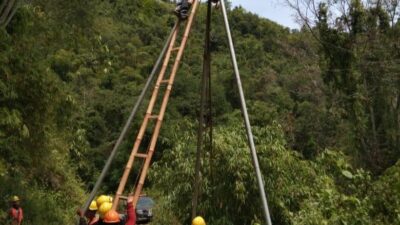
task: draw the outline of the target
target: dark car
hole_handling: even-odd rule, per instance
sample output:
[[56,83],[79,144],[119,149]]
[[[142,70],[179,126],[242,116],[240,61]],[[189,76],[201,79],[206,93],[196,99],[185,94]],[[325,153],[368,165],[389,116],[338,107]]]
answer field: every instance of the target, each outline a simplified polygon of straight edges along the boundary
[[137,219],[136,223],[139,224],[146,224],[152,221],[153,215],[152,208],[153,208],[155,203],[154,203],[153,199],[147,196],[140,196],[137,203],[136,208],[136,213]]

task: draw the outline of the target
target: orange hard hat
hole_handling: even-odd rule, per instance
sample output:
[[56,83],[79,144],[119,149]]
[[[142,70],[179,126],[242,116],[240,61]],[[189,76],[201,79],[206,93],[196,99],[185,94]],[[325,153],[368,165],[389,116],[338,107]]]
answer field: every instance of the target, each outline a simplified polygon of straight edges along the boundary
[[107,212],[104,216],[103,222],[106,223],[119,223],[120,221],[119,214],[118,212],[114,210],[111,210]]

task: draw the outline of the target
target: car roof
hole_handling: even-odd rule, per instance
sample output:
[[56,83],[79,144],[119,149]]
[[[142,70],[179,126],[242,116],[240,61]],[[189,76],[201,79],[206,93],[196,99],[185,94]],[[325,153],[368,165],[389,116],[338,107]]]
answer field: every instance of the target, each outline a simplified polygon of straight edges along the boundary
[[149,208],[153,207],[155,203],[153,199],[151,197],[145,196],[140,196],[137,203],[137,208]]

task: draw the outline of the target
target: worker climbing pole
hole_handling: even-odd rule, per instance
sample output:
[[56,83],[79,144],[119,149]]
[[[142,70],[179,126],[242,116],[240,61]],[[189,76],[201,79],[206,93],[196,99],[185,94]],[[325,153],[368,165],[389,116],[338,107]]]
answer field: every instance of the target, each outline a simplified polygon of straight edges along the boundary
[[[128,129],[139,106],[143,100],[145,93],[149,88],[154,76],[158,71],[158,76],[145,114],[133,147],[129,157],[112,204],[112,210],[116,210],[119,204],[120,199],[126,198],[123,194],[133,195],[133,206],[136,206],[144,185],[153,155],[156,149],[157,141],[164,118],[169,99],[175,79],[186,45],[193,23],[196,12],[199,6],[199,0],[190,0],[191,9],[189,14],[178,12],[177,10],[178,20],[173,28],[162,52],[138,100],[135,105],[129,118],[108,160],[88,199],[82,209],[83,213],[87,210],[98,190],[110,166],[118,148]],[[207,146],[210,151],[212,147],[211,72],[211,61],[210,40],[212,9],[212,3],[220,4],[222,11],[230,52],[234,72],[238,87],[243,117],[253,164],[258,184],[264,217],[267,225],[272,225],[271,221],[262,176],[260,169],[252,133],[239,71],[230,29],[225,2],[216,0],[209,0],[207,4],[207,13],[203,70],[203,74],[201,88],[201,105],[199,117],[198,142],[195,171],[195,180],[193,193],[192,210],[192,217],[193,221],[201,221],[197,224],[206,224],[201,217],[197,217],[197,208],[200,194],[201,178],[201,158],[205,139],[208,144]],[[129,176],[131,172],[136,159],[142,160],[142,165],[133,193],[125,191]],[[142,146],[142,142],[146,135],[150,136],[150,141],[146,147]],[[183,32],[179,32],[180,26],[184,26]],[[204,131],[208,131],[206,136]],[[151,130],[148,134],[147,130]]]

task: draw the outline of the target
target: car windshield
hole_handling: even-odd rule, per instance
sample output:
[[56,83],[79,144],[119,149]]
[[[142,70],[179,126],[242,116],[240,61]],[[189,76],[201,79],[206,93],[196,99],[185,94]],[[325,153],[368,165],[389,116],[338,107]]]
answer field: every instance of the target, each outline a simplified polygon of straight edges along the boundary
[[154,201],[149,197],[140,197],[137,204],[137,208],[152,208],[154,205]]

